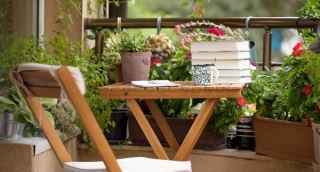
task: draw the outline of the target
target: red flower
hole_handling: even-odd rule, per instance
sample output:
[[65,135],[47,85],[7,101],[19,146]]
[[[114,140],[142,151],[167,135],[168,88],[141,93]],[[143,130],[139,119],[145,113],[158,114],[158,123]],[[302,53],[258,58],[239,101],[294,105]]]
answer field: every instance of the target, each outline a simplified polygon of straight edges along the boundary
[[304,52],[303,46],[302,42],[298,42],[293,48],[292,56],[293,55],[295,57],[302,56]]
[[151,66],[157,65],[161,64],[161,59],[158,57],[152,57],[151,60]]
[[303,92],[305,96],[310,96],[312,94],[313,90],[313,86],[310,84],[306,84],[303,89]]
[[207,29],[208,33],[218,36],[223,36],[225,34],[223,30],[217,27],[212,27]]
[[186,58],[187,60],[191,60],[192,56],[192,54],[190,50],[186,53]]
[[238,97],[237,100],[238,105],[241,107],[245,106],[247,103],[246,99],[243,97]]

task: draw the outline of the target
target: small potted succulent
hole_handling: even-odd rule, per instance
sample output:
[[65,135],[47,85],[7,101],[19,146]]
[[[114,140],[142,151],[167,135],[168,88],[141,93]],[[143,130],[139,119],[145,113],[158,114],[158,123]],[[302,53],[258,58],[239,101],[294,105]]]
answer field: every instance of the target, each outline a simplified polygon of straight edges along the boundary
[[121,66],[122,76],[123,82],[128,83],[135,80],[147,80],[149,79],[149,75],[151,62],[151,56],[152,54],[150,50],[149,45],[145,42],[146,38],[144,36],[141,32],[122,32],[119,36],[120,38],[117,45],[118,52],[120,52],[121,58]]

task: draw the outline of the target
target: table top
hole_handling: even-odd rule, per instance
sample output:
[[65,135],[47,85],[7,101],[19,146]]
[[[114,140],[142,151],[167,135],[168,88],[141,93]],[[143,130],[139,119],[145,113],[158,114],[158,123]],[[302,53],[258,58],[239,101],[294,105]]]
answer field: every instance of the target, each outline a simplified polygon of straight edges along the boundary
[[241,96],[241,91],[245,84],[217,84],[205,86],[192,84],[192,82],[188,81],[178,81],[174,82],[180,85],[176,87],[151,87],[147,88],[134,86],[130,84],[118,83],[101,87],[100,88],[100,92],[103,97],[107,99],[179,99],[200,98],[204,98],[208,99],[213,98],[224,98],[237,97]]

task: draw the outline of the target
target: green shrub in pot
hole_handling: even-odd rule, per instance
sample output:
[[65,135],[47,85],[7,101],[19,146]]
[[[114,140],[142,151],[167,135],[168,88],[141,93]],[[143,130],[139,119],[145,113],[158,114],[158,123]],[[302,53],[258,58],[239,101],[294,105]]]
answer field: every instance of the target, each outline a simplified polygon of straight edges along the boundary
[[147,80],[149,79],[149,75],[151,62],[151,53],[149,45],[146,43],[146,39],[142,33],[140,32],[122,32],[119,36],[119,40],[117,45],[116,43],[116,46],[119,53],[120,51],[121,57],[122,77],[124,82],[128,83],[134,80]]

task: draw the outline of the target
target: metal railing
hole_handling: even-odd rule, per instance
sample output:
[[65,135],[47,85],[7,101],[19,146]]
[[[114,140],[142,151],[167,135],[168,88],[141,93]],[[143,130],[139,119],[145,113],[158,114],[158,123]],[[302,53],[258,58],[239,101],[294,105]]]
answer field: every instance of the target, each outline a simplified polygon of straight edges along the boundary
[[[209,21],[218,24],[222,24],[229,27],[234,28],[257,28],[264,29],[263,40],[262,69],[271,69],[271,67],[279,65],[279,63],[273,63],[271,58],[272,54],[271,48],[272,38],[272,34],[271,29],[276,28],[294,28],[298,29],[303,28],[310,28],[316,30],[320,23],[320,19],[307,19],[296,17],[251,17],[248,23],[248,17],[234,17],[230,18],[198,18],[194,19],[190,18],[161,18],[161,28],[174,28],[175,25],[189,22],[194,21]],[[120,24],[118,19],[93,19],[87,18],[84,25],[85,29],[94,29],[98,30],[96,33],[96,53],[100,55],[103,51],[104,39],[104,34],[102,29],[114,29],[119,27],[124,28],[157,28],[158,18],[133,18],[121,19]]]

